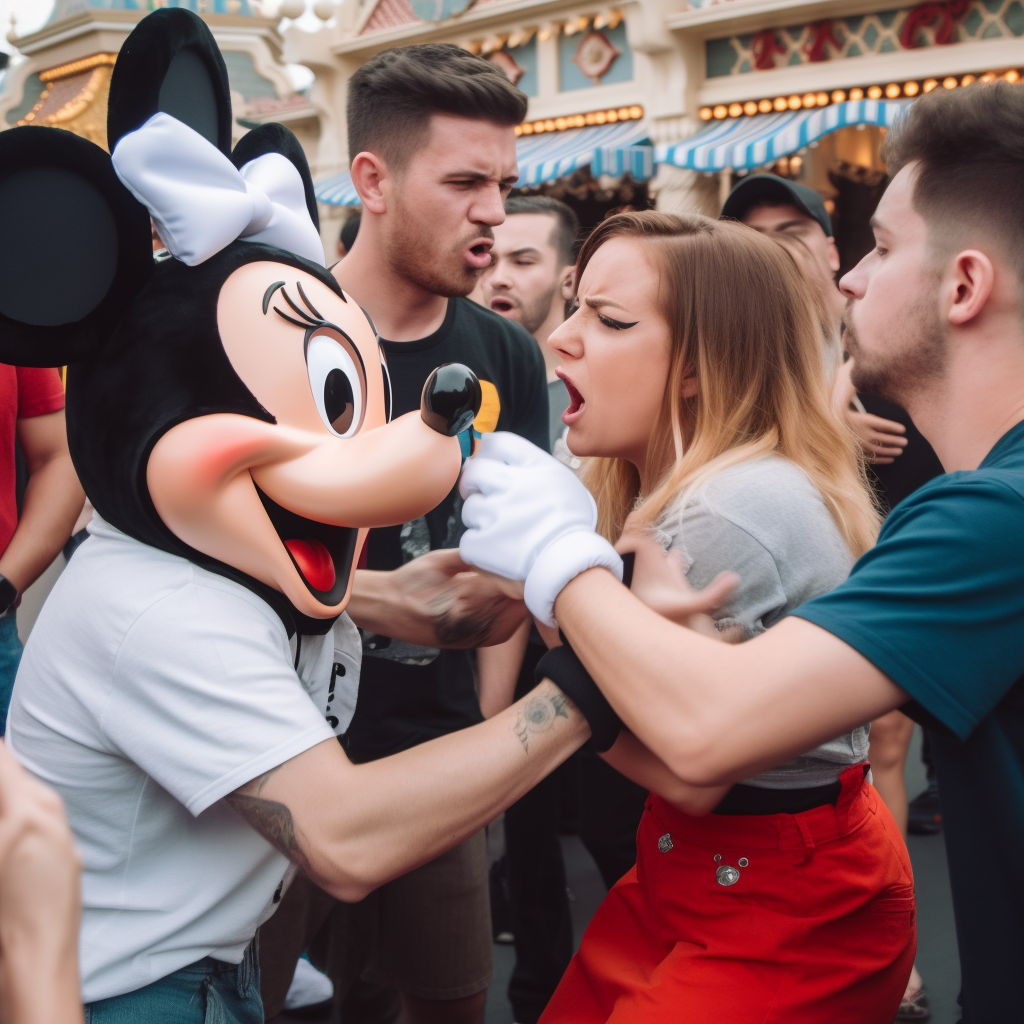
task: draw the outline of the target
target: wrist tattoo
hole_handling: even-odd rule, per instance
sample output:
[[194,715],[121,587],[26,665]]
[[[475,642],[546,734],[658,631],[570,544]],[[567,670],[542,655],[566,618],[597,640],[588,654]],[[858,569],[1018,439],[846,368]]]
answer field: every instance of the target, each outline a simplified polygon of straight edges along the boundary
[[541,733],[550,729],[558,717],[569,719],[570,701],[560,692],[556,691],[546,696],[537,695],[531,698],[524,707],[519,710],[514,728],[514,732],[522,744],[526,753],[529,753],[529,737],[531,733]]

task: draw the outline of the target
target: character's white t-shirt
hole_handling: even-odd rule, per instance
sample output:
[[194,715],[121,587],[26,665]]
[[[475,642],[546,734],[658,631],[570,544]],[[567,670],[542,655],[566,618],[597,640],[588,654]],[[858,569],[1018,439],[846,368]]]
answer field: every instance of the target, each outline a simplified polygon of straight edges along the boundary
[[323,637],[303,636],[295,669],[296,642],[267,603],[240,585],[127,536],[97,518],[45,604],[28,641],[17,678],[7,728],[8,743],[21,763],[61,794],[83,860],[81,958],[84,1001],[88,1002],[136,990],[207,955],[235,964],[290,882],[293,867],[222,799],[243,784],[347,728],[355,703],[360,654],[358,631],[345,615]]

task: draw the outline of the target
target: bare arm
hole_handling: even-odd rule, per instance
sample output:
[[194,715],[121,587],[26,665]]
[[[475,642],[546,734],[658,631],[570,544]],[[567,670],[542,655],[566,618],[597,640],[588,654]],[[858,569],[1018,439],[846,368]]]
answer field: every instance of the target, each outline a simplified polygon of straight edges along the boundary
[[497,577],[479,573],[461,561],[456,549],[429,552],[392,572],[358,570],[347,611],[357,625],[369,631],[424,646],[462,648],[489,646],[507,641],[527,616],[526,610],[514,585]]
[[[559,595],[555,609],[559,623],[593,677],[630,730],[682,780],[701,787],[738,781],[789,759],[905,703],[907,695],[857,651],[822,628],[790,616],[764,634],[738,646],[723,644],[662,618],[603,570],[594,568],[576,577]],[[639,546],[633,591],[654,559],[667,564],[656,543]]]
[[584,718],[554,685],[546,681],[521,700],[488,721],[368,764],[352,765],[335,739],[325,741],[230,794],[227,801],[278,849],[300,865],[318,885],[344,901],[356,901],[381,884],[438,856],[481,828],[553,770],[587,739],[590,730]]
[[512,704],[516,685],[523,662],[530,635],[530,621],[526,619],[508,641],[502,644],[481,648],[476,652],[479,677],[479,698],[481,711],[485,719],[489,719]]
[[15,1024],[81,1024],[83,1018],[78,969],[78,933],[80,918],[80,863],[59,797],[24,771],[0,742],[0,954],[0,1019]]
[[0,574],[8,578],[19,591],[24,591],[51,563],[68,539],[85,499],[68,451],[63,410],[49,414],[20,419],[18,423],[18,436],[27,464],[29,475],[22,512],[16,529],[7,548],[0,557]]
[[631,733],[624,730],[614,745],[605,753],[601,755],[605,761],[626,777],[661,797],[681,811],[693,815],[701,815],[710,812],[721,800],[730,788],[728,784],[716,786],[694,786],[678,778],[661,759],[646,747]]

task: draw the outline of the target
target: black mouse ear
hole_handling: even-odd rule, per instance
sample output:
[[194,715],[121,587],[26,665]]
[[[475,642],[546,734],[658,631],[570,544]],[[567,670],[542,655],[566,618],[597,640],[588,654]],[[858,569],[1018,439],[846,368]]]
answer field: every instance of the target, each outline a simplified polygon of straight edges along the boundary
[[153,267],[149,216],[117,179],[107,154],[96,145],[69,132],[49,127],[23,126],[0,133],[0,216],[4,243],[0,248],[0,361],[27,366],[59,366],[82,359],[99,348],[125,308],[144,285]]
[[160,8],[141,20],[122,45],[111,78],[107,123],[108,148],[112,151],[122,136],[142,126],[150,117],[159,112],[168,114],[192,128],[228,156],[231,148],[231,107],[227,71],[223,57],[208,27],[197,15],[182,7]]
[[317,205],[311,175],[306,157],[297,139],[291,131],[284,126],[276,123],[266,123],[248,132],[237,144],[231,155],[232,163],[240,170],[244,165],[261,156],[271,153],[275,153],[285,156],[297,169],[302,179],[307,209],[314,225],[319,232],[319,221]]

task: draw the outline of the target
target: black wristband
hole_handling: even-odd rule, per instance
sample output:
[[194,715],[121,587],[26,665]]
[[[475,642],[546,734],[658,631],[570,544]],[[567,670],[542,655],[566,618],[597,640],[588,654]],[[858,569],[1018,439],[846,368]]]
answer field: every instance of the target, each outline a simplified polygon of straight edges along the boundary
[[574,651],[566,642],[560,647],[552,648],[541,657],[535,669],[535,678],[538,683],[545,677],[553,681],[577,707],[590,725],[594,747],[599,752],[607,751],[615,742],[622,728],[623,724]]
[[4,615],[16,604],[18,596],[18,589],[5,577],[0,574],[0,615]]

